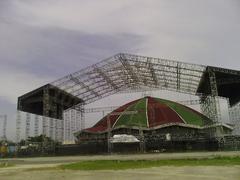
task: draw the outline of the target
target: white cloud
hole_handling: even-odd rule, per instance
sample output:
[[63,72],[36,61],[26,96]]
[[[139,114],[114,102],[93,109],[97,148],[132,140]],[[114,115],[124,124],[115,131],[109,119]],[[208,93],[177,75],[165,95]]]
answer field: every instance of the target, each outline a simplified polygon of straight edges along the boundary
[[1,99],[5,99],[7,101],[13,103],[11,104],[16,104],[17,100],[17,96],[18,97],[36,88],[48,83],[49,82],[53,80],[52,78],[48,77],[38,77],[33,74],[30,74],[22,71],[11,69],[3,69],[1,66],[0,75],[0,83],[1,81],[0,95]]
[[[142,36],[146,39],[143,44],[139,44],[138,49],[141,49],[141,54],[168,58],[175,57],[173,58],[197,62],[200,60],[205,64],[210,63],[212,65],[224,65],[224,61],[219,63],[219,59],[232,58],[237,55],[235,47],[239,47],[240,37],[237,35],[240,30],[240,7],[238,2],[233,0],[231,1],[218,0],[212,1],[205,0],[201,1],[192,1],[186,0],[180,1],[146,0],[118,0],[120,1],[104,0],[78,1],[70,0],[66,1],[62,0],[28,1],[15,0],[12,4],[11,12],[15,15],[13,19],[20,23],[41,28],[57,27],[58,28],[67,29],[90,34],[101,34],[114,35],[127,33]],[[234,63],[236,62],[230,59]]]

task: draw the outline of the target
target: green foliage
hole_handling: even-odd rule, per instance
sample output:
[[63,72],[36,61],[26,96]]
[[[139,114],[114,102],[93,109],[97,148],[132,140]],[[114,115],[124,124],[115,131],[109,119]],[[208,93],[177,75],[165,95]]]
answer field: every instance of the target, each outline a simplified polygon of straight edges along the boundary
[[56,142],[54,140],[49,137],[48,137],[45,135],[38,135],[40,136],[28,137],[27,142],[40,142],[38,143],[43,142]]
[[55,150],[55,147],[60,143],[44,135],[39,135],[41,136],[30,137],[26,140],[21,140],[18,147],[17,152],[18,156],[32,156],[41,155],[54,154]]
[[107,160],[85,161],[80,161],[80,162],[63,165],[60,166],[61,169],[82,170],[120,170],[129,169],[148,168],[152,167],[169,166],[223,166],[240,165],[240,157],[213,157],[215,158],[197,159],[181,159],[159,160]]

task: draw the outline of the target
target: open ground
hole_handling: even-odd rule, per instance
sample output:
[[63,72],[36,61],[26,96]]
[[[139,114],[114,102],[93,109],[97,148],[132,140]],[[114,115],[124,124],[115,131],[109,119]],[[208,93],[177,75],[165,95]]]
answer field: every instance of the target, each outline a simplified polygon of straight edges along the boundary
[[178,178],[178,180],[198,179],[221,180],[240,179],[240,165],[204,165],[194,166],[186,164],[179,166],[170,165],[137,169],[115,170],[78,170],[62,169],[58,167],[61,165],[82,161],[114,160],[147,160],[157,160],[196,159],[211,159],[217,157],[240,157],[240,152],[196,152],[192,153],[167,153],[145,154],[117,155],[106,155],[84,156],[75,156],[53,157],[22,158],[6,159],[1,159],[0,163],[7,163],[12,166],[0,168],[0,180],[39,180],[46,179],[56,180],[67,179],[72,180],[79,179],[83,180],[94,179],[102,180],[103,179],[150,179],[173,179]]

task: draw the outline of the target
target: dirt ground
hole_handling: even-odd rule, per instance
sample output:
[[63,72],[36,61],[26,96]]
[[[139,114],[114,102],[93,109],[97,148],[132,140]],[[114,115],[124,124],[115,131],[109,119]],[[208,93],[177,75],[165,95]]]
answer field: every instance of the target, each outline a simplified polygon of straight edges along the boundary
[[105,159],[109,160],[118,159],[124,160],[137,159],[165,159],[194,158],[192,157],[198,158],[220,156],[240,156],[240,152],[203,152],[199,153],[169,153],[147,154],[124,155],[88,156],[79,156],[57,157],[26,158],[6,159],[0,161],[0,162],[7,161],[16,164],[16,166],[5,168],[0,168],[0,179],[3,180],[63,180],[61,179],[75,180],[79,179],[84,180],[89,180],[93,179],[102,180],[106,180],[111,179],[115,180],[128,179],[139,180],[154,179],[168,179],[187,180],[193,179],[226,180],[240,180],[240,166],[192,166],[174,167],[168,166],[149,168],[144,169],[124,170],[119,170],[115,171],[111,170],[91,171],[83,171],[63,170],[52,168],[60,164],[79,161],[80,160],[99,160]]

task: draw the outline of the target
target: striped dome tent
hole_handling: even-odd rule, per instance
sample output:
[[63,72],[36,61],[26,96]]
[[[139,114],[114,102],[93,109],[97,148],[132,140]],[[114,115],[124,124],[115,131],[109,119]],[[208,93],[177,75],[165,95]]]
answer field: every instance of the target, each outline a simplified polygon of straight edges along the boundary
[[[134,128],[151,129],[165,126],[176,125],[186,126],[193,127],[202,127],[207,124],[210,124],[212,121],[208,118],[202,114],[190,108],[178,103],[171,101],[158,98],[149,97],[145,97],[131,102],[124,105],[113,111],[112,115],[108,116],[108,115],[103,118],[92,127],[87,129],[83,130],[84,132],[95,133],[103,133],[107,131],[109,126],[113,129],[124,128]],[[130,112],[134,111],[138,112],[134,114],[121,113],[124,112]]]

